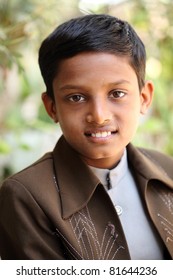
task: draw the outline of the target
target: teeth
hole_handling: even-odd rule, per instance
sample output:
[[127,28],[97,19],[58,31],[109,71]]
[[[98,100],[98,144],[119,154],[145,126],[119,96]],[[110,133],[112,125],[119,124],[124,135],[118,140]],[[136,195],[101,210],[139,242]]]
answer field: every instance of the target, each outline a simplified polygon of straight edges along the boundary
[[104,138],[111,135],[111,133],[109,130],[108,132],[106,131],[102,132],[92,133],[91,136],[93,137],[100,138]]

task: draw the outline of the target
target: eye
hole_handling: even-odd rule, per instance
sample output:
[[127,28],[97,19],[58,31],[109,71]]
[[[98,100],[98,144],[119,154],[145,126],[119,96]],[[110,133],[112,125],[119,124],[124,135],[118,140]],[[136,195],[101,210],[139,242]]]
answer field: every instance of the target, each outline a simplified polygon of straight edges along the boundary
[[125,96],[125,92],[124,92],[120,90],[114,90],[112,91],[111,91],[109,96],[115,99],[121,98]]
[[78,94],[75,94],[67,98],[72,102],[77,103],[85,101],[85,99],[82,95]]

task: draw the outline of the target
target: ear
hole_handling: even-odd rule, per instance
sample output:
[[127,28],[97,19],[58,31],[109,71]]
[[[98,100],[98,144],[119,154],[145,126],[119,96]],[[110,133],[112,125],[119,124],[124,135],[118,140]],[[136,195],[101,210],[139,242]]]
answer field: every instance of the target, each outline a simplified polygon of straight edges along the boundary
[[53,119],[56,124],[58,121],[57,115],[55,101],[46,93],[48,92],[44,92],[43,94],[42,92],[42,100],[45,108],[49,116]]
[[153,97],[154,93],[154,87],[152,82],[150,81],[146,81],[144,86],[143,87],[141,91],[141,108],[140,113],[142,114],[146,114],[152,102]]

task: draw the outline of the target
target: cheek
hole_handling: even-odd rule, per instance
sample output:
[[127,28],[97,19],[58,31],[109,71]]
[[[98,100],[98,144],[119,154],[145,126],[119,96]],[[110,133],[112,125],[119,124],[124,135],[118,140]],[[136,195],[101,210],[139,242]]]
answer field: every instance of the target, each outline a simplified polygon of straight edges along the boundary
[[71,109],[69,105],[69,107],[64,106],[60,106],[57,111],[58,118],[59,122],[62,127],[67,128],[71,130],[76,129],[79,127],[83,126],[85,122],[85,110],[80,110],[79,108],[73,109]]
[[121,133],[126,137],[130,137],[134,135],[137,129],[139,123],[140,117],[140,107],[138,103],[138,106],[134,106],[134,104],[129,105],[125,107],[124,108],[119,115],[119,116],[117,119],[117,123]]
[[79,117],[77,120],[73,114],[72,115],[67,112],[68,113],[63,112],[63,114],[59,114],[60,118],[59,116],[59,123],[62,131],[64,135],[74,135],[74,133],[78,131],[79,127]]
[[121,107],[116,115],[117,119],[118,119],[122,122],[127,123],[134,122],[134,123],[138,121],[140,114],[140,103],[138,102],[133,102],[131,103],[126,104],[122,107]]
[[136,128],[137,124],[138,125],[140,117],[140,110],[139,108],[135,108],[128,113],[130,114],[127,114],[127,118],[126,119],[127,123],[129,123],[129,129],[132,128],[132,129]]

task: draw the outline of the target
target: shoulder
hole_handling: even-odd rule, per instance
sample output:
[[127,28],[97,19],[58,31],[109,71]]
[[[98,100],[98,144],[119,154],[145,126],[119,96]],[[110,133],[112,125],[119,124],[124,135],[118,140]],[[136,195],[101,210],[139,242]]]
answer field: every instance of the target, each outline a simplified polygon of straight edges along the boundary
[[14,191],[15,193],[19,189],[25,189],[30,192],[32,192],[32,190],[37,189],[43,182],[43,185],[51,179],[48,179],[52,176],[53,178],[53,164],[52,153],[47,153],[42,157],[38,160],[29,166],[17,173],[11,176],[4,180],[0,189],[0,193],[2,194],[4,190],[10,189]]
[[[31,177],[33,176],[31,175],[37,174],[38,177],[39,173],[43,171],[43,168],[45,172],[45,168],[48,169],[52,164],[52,153],[50,152],[51,153],[47,153],[39,159],[33,163],[22,170],[12,175],[5,180],[18,180],[18,179],[22,180],[23,176],[26,180],[28,176]],[[42,174],[43,176],[43,173]]]
[[59,195],[58,188],[55,178],[54,166],[53,161],[52,153],[48,153],[40,159],[34,163],[23,170],[13,175],[5,180],[0,188],[0,212],[3,212],[7,205],[13,205],[15,209],[23,208],[28,209],[35,211],[34,209],[41,211],[41,209],[45,212],[49,212],[53,211],[57,213],[61,213],[60,208],[60,204],[61,204]]
[[130,156],[134,156],[135,158],[139,156],[139,157],[142,156],[142,158],[146,158],[156,163],[160,163],[162,165],[171,165],[171,169],[172,167],[173,161],[173,157],[169,155],[159,151],[153,149],[149,149],[141,147],[136,147],[132,144],[130,143],[127,147],[128,153],[129,151]]
[[139,152],[140,152],[146,157],[150,160],[157,165],[162,166],[164,170],[165,169],[169,170],[171,173],[173,170],[173,157],[169,155],[163,153],[159,151],[151,149],[139,148],[138,147]]
[[134,169],[142,174],[147,177],[153,177],[157,178],[159,174],[159,178],[163,177],[165,175],[169,177],[173,180],[173,157],[170,156],[163,153],[159,151],[150,149],[135,147],[131,144],[130,143],[127,147],[128,155],[128,159],[130,164]]

